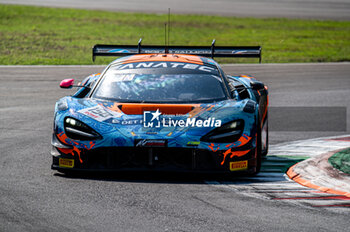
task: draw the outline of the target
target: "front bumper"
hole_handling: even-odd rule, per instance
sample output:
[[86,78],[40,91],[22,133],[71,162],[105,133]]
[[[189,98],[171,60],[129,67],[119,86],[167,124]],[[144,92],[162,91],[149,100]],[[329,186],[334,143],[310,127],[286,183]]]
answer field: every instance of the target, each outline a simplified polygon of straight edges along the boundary
[[[214,152],[207,150],[194,148],[148,147],[108,147],[85,150],[78,156],[77,154],[65,154],[61,152],[53,146],[51,152],[53,156],[52,169],[60,171],[77,170],[81,171],[85,170],[96,171],[149,171],[194,172],[212,172],[225,173],[235,171],[243,171],[249,173],[254,173],[257,165],[255,148],[251,150],[243,156],[239,157],[231,157],[227,156],[223,163],[223,152]],[[73,160],[74,165],[70,167],[60,164],[60,159]],[[245,166],[232,171],[232,164],[239,164],[244,162]]]

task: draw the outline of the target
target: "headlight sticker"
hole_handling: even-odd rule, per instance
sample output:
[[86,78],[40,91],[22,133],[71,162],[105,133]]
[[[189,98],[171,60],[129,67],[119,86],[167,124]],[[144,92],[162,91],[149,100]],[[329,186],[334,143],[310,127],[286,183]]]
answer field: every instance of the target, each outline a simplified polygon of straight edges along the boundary
[[78,112],[96,120],[100,122],[107,120],[114,117],[114,114],[110,112],[103,107],[99,105],[97,106],[80,110]]

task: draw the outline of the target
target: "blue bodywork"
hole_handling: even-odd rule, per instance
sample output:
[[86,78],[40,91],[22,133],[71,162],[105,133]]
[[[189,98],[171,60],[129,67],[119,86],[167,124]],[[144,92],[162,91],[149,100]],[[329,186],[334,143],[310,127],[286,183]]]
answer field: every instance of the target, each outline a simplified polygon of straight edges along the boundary
[[[250,88],[252,82],[256,80],[246,76],[226,77],[229,83],[238,84],[244,87],[248,96],[242,100],[237,89],[233,90],[233,98],[218,102],[197,104],[193,104],[193,109],[184,115],[161,115],[160,120],[170,118],[176,120],[186,120],[190,118],[205,120],[210,117],[221,121],[221,126],[239,119],[244,121],[244,128],[240,138],[229,143],[219,143],[203,141],[203,137],[215,129],[215,126],[203,127],[178,127],[144,127],[142,114],[128,114],[122,111],[123,103],[80,96],[87,88],[81,88],[72,96],[63,97],[56,103],[55,110],[52,154],[54,158],[52,168],[60,170],[73,169],[85,170],[84,164],[89,152],[100,149],[135,148],[136,142],[145,140],[156,141],[167,141],[163,148],[168,149],[176,148],[190,150],[194,152],[208,152],[216,161],[215,171],[230,172],[230,162],[239,161],[248,161],[248,165],[245,171],[256,172],[257,158],[257,133],[260,133],[259,111],[260,109],[258,95]],[[70,138],[66,133],[64,124],[66,117],[73,118],[83,123],[98,133],[101,137],[95,140],[79,140]],[[104,74],[91,75],[81,82],[83,86],[93,86]],[[74,167],[61,166],[57,161],[61,159],[75,159]],[[90,108],[102,113],[102,117],[98,117],[89,113]],[[204,57],[206,63],[217,65],[215,61]],[[125,57],[112,63],[117,63],[126,59]],[[204,168],[204,171],[211,171]]]

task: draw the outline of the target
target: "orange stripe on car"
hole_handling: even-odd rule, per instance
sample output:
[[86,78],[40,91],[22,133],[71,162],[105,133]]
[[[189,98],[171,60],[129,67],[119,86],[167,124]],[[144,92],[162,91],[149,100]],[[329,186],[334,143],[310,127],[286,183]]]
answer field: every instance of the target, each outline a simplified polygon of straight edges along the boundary
[[124,64],[139,62],[152,62],[156,61],[173,62],[177,62],[192,63],[196,64],[203,65],[203,61],[197,56],[195,55],[165,54],[149,54],[145,55],[143,54],[141,55],[135,55],[123,61],[123,65]]
[[159,111],[163,114],[186,114],[193,110],[193,108],[197,105],[189,104],[148,104],[146,103],[142,104],[128,103],[124,103],[119,106],[119,107],[123,113],[130,115],[138,115],[143,114],[144,111],[155,111],[159,109]]
[[221,165],[223,165],[228,154],[229,156],[230,154],[230,158],[232,158],[236,156],[236,157],[240,157],[245,155],[251,150],[241,151],[234,151],[230,150],[233,148],[231,148],[227,150],[222,154],[224,155],[223,160],[221,163]]
[[122,112],[119,107],[119,104],[117,103],[115,103],[111,106],[106,107],[110,110],[120,113]]
[[[81,164],[83,162],[81,158],[81,152],[77,147],[73,146],[73,148],[56,148],[60,151],[65,154],[72,154],[70,155],[74,156],[74,150],[78,155],[78,157]],[[59,133],[61,134],[57,134],[57,138],[64,144],[66,144],[65,140],[68,139],[68,138],[64,132]]]
[[[225,146],[228,147],[226,148],[230,147],[230,146],[240,147],[246,144],[250,141],[252,137],[247,136],[249,135],[243,134],[240,138],[240,139],[233,143],[231,143]],[[237,145],[235,146],[235,144],[240,144],[237,146]]]
[[[83,161],[81,157],[81,150],[79,149],[75,146],[72,147],[74,148],[56,148],[60,151],[65,154],[71,154],[73,157],[75,151],[78,156],[80,163],[83,163]],[[64,132],[60,132],[62,133],[56,134],[58,139],[64,144],[67,144],[65,140],[69,138],[67,136]],[[95,146],[95,142],[90,141],[89,146],[89,147],[86,145],[82,145],[86,148],[85,149],[89,150],[93,148]],[[71,142],[77,145],[80,144],[74,141],[73,141]]]
[[250,79],[254,78],[254,77],[246,75],[240,75],[240,77],[242,77]]

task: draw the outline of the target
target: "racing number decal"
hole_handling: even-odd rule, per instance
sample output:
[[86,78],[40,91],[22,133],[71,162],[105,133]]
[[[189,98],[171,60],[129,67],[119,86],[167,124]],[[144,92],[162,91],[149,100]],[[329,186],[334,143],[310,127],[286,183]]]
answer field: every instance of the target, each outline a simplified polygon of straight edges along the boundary
[[105,109],[99,105],[94,107],[85,109],[78,111],[78,112],[94,119],[101,122],[113,117],[113,114],[109,112]]
[[94,114],[100,116],[98,117],[106,118],[112,115],[108,112],[100,108],[94,108],[96,109],[91,109],[90,112]]

